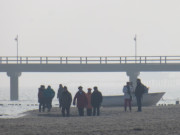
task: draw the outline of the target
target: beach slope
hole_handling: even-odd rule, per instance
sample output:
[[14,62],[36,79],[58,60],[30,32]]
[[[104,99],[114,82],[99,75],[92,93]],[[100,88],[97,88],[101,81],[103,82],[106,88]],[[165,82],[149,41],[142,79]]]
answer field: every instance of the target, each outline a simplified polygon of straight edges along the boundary
[[57,135],[120,135],[118,134],[125,135],[153,135],[151,134],[160,135],[175,135],[180,134],[180,129],[179,131],[180,123],[180,106],[165,106],[143,107],[143,112],[136,112],[137,107],[133,107],[133,112],[124,112],[122,107],[107,107],[101,108],[101,116],[91,116],[79,117],[77,113],[77,108],[71,108],[71,117],[62,117],[61,113],[59,108],[53,108],[50,113],[44,112],[46,113],[39,113],[38,110],[28,111],[26,116],[20,118],[10,119],[0,119],[0,134],[3,135],[50,135],[48,134]]

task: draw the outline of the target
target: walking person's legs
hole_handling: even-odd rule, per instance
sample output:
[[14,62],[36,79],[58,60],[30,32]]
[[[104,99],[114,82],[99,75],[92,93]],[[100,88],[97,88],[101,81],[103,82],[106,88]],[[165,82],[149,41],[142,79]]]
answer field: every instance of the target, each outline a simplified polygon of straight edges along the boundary
[[142,98],[140,96],[139,101],[139,111],[142,111]]
[[127,101],[128,103],[127,99],[124,99],[124,109],[125,113],[127,109]]
[[93,107],[93,116],[97,115],[96,114],[96,107]]
[[84,116],[84,108],[78,108],[79,114],[79,116]]
[[91,117],[92,115],[92,108],[88,111],[91,113],[89,113]]
[[70,113],[70,107],[67,107],[66,109],[67,113],[66,116],[69,117]]
[[39,112],[41,112],[41,108],[42,104],[40,101],[39,106]]
[[59,108],[61,108],[61,104],[60,99],[59,97]]
[[50,112],[51,108],[51,98],[48,98],[47,100],[47,104],[48,112]]
[[47,105],[45,101],[43,104],[43,112],[44,112]]
[[89,109],[87,107],[87,116],[89,116]]
[[66,108],[62,107],[62,116],[65,117],[65,109]]
[[136,99],[137,97],[137,103],[139,113],[141,110],[141,97],[137,96]]
[[92,114],[92,109],[87,109],[87,116],[91,116]]
[[128,102],[129,105],[129,109],[131,113],[131,107],[132,109],[131,104],[131,99],[129,99],[129,104]]
[[78,108],[78,111],[80,117],[81,115],[81,108]]
[[84,116],[84,108],[82,108],[82,116]]
[[48,99],[50,100],[50,110],[52,107],[52,98]]
[[98,106],[97,109],[97,116],[101,115],[100,114],[100,106]]

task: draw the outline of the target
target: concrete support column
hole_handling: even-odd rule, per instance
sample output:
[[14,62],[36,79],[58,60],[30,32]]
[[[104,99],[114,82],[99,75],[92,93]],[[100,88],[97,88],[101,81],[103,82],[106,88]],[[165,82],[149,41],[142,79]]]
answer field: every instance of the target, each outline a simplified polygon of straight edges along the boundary
[[140,74],[140,72],[138,71],[127,71],[126,73],[128,77],[129,75],[129,81],[133,83],[134,90],[136,87],[136,81],[138,77]]
[[18,78],[21,74],[21,72],[7,72],[7,74],[10,78],[10,100],[18,100],[18,94],[19,96],[18,91]]

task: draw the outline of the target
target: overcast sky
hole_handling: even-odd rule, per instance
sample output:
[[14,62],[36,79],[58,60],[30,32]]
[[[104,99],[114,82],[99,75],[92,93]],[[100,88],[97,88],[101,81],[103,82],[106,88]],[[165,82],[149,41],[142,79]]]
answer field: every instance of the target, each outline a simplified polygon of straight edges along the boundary
[[[19,35],[19,55],[22,56],[135,56],[135,44],[134,37],[137,33],[137,55],[142,56],[160,56],[179,55],[180,49],[180,0],[0,0],[0,56],[17,56],[16,49],[17,48],[15,39],[17,34]],[[23,73],[20,78],[20,86],[32,86],[39,87],[40,84],[53,84],[58,87],[59,82],[64,80],[65,83],[69,84],[69,78],[85,77],[89,79],[90,82],[96,78],[97,78],[95,82],[101,81],[96,74],[88,75],[84,74],[80,76],[82,74],[63,75],[67,79],[62,78],[62,73],[56,74],[33,74]],[[179,73],[155,73],[153,74],[145,74],[148,76],[140,76],[143,80],[152,81],[149,85],[154,91],[158,90],[162,91],[168,89],[172,92],[172,88],[177,89],[179,88]],[[127,77],[125,73],[115,75],[111,78],[106,74],[103,75],[109,82],[122,81],[127,81]],[[2,86],[9,86],[9,77],[7,77],[6,73],[1,73],[0,81]],[[82,85],[82,80],[76,85]],[[86,78],[85,82],[89,80]]]
[[137,33],[137,41],[138,55],[148,55],[152,56],[169,55],[179,55],[180,49],[180,0],[0,0],[0,56],[16,56],[16,45],[15,38],[18,33],[19,37],[19,55],[22,56],[134,56],[135,48],[134,37]]

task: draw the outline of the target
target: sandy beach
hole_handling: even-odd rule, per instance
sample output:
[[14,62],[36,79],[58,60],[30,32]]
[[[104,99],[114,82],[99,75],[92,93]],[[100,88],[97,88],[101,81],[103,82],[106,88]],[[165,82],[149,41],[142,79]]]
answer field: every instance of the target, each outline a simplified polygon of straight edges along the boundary
[[55,135],[114,135],[147,135],[180,135],[180,105],[174,106],[165,106],[143,107],[143,112],[136,112],[137,107],[133,107],[133,112],[124,112],[122,107],[101,107],[101,116],[89,116],[79,117],[77,112],[77,108],[71,108],[71,117],[62,117],[61,113],[59,108],[52,108],[51,112],[40,113],[36,110],[26,112],[26,115],[20,118],[10,119],[0,119],[0,134],[3,135],[50,135],[48,134]]

